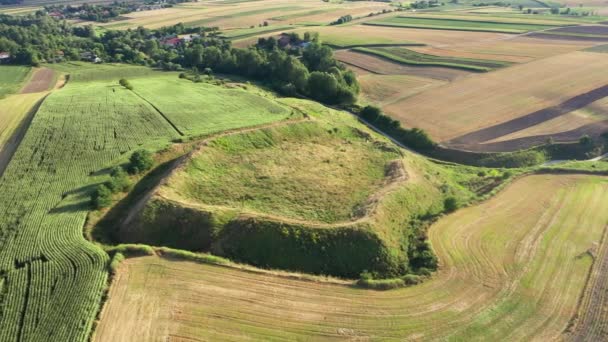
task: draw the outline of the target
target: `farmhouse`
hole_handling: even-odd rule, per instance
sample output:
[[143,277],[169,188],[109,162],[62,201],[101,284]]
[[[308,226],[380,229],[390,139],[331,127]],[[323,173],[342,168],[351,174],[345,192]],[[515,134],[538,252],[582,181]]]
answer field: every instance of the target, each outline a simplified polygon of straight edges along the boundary
[[162,40],[161,42],[164,46],[169,47],[177,47],[182,41],[181,39],[177,37],[172,37],[174,38],[167,38]]
[[0,52],[0,63],[5,63],[9,61],[11,57],[10,53],[6,52]]

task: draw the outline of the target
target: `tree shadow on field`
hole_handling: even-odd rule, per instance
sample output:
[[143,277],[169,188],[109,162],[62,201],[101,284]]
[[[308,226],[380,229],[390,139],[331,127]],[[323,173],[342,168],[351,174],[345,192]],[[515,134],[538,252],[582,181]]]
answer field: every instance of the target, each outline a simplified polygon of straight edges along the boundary
[[65,206],[56,207],[50,210],[49,213],[50,214],[68,213],[83,212],[89,211],[91,207],[90,201],[81,201],[81,202],[64,205]]

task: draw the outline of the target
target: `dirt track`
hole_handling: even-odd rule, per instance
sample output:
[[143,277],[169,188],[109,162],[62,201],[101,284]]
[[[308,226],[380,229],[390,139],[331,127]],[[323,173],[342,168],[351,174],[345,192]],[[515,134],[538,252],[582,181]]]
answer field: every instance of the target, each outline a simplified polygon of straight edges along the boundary
[[46,68],[42,68],[35,71],[32,77],[28,83],[21,91],[22,94],[29,93],[35,93],[45,91],[50,89],[54,85],[55,77],[55,73],[53,70]]

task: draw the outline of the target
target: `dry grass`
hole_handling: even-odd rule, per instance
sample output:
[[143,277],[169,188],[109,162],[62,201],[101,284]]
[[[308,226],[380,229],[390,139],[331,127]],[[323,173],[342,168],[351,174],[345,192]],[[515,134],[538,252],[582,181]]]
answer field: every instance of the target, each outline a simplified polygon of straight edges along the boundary
[[408,127],[419,127],[425,129],[438,141],[447,141],[478,130],[502,123],[563,102],[573,97],[606,85],[605,71],[608,66],[608,60],[601,54],[574,52],[507,68],[490,73],[464,78],[445,86],[409,98],[386,107],[387,112]]
[[367,103],[382,107],[421,92],[429,90],[445,83],[445,82],[429,78],[401,75],[384,75],[369,74],[358,77],[361,87],[361,95],[360,102]]
[[608,215],[603,207],[608,195],[606,178],[578,176],[540,176],[527,177],[515,182],[496,197],[478,206],[461,210],[441,220],[430,229],[430,239],[441,261],[441,271],[430,280],[418,286],[385,292],[364,290],[328,283],[297,280],[278,276],[251,273],[235,269],[148,257],[127,260],[120,268],[113,284],[94,340],[101,341],[163,340],[305,340],[360,339],[387,340],[409,338],[421,339],[490,340],[550,340],[559,338],[576,309],[592,261],[585,251],[600,240]]

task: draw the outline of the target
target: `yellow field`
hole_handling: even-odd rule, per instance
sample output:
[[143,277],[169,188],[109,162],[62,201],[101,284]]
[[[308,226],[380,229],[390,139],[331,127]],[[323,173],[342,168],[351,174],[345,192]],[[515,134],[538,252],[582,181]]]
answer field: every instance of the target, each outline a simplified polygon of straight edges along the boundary
[[[155,28],[176,24],[181,22],[187,25],[212,27],[216,26],[222,29],[245,28],[261,24],[266,21],[273,25],[280,25],[304,23],[312,23],[327,24],[346,14],[350,14],[355,17],[368,15],[369,13],[381,11],[390,7],[386,3],[365,1],[345,4],[335,3],[327,3],[314,0],[307,0],[295,2],[287,0],[264,0],[262,1],[247,1],[235,3],[207,2],[183,3],[170,8],[150,11],[135,12],[124,15],[128,19],[96,25],[114,29],[125,29],[140,26]],[[88,21],[80,24],[90,24]]]
[[423,91],[427,91],[433,88],[446,83],[446,82],[429,78],[401,75],[388,75],[367,74],[358,77],[361,88],[361,97],[360,102],[367,103],[382,107]]
[[497,196],[478,206],[463,209],[442,219],[431,227],[429,235],[441,263],[440,271],[430,280],[418,286],[384,292],[359,289],[334,283],[306,281],[274,275],[151,257],[126,260],[120,268],[112,286],[94,340],[98,341],[201,340],[332,340],[339,339],[362,340],[386,340],[403,339],[420,340],[449,339],[466,341],[475,340],[543,341],[560,338],[576,310],[592,260],[586,251],[599,242],[608,222],[608,212],[603,210],[608,197],[608,178],[592,176],[566,176],[534,175],[517,180]]
[[[608,66],[608,61],[603,54],[580,52],[574,52],[527,63],[485,74],[475,75],[460,79],[448,85],[437,88],[430,92],[425,92],[395,103],[385,108],[387,112],[408,127],[417,127],[425,129],[438,141],[448,141],[485,128],[500,124],[561,103],[572,98],[608,84],[604,72]],[[506,133],[496,131],[495,137],[487,133],[484,139],[470,142],[474,144],[498,138]]]
[[11,154],[8,150],[12,151],[19,142],[12,139],[16,131],[27,115],[38,101],[48,94],[48,92],[43,92],[39,93],[35,93],[12,95],[0,100],[0,170],[3,170],[4,166],[8,163]]

